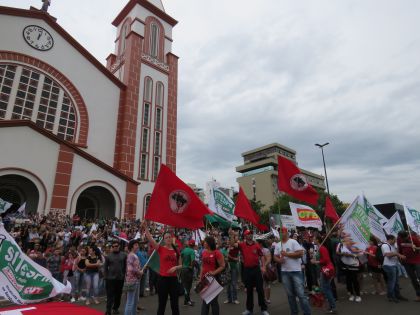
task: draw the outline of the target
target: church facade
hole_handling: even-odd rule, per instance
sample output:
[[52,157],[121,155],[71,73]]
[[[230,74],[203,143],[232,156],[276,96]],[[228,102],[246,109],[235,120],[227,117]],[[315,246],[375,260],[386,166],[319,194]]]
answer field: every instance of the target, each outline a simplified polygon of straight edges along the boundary
[[177,99],[178,57],[172,53],[172,29],[178,22],[166,13],[160,0],[130,0],[112,23],[116,28],[115,51],[108,56],[105,66],[97,60],[46,12],[31,8],[27,10],[0,6],[0,199],[17,204],[26,203],[26,211],[44,214],[53,211],[71,215],[76,213],[82,217],[102,217],[143,218],[162,162],[176,172]]

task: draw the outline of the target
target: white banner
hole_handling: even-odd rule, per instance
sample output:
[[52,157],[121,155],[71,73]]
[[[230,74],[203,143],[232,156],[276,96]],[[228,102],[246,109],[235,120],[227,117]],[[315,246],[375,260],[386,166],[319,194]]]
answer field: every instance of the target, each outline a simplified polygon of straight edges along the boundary
[[385,231],[388,235],[392,235],[397,236],[399,232],[404,230],[404,227],[398,211],[389,219],[389,220],[387,224],[383,227]]
[[211,187],[209,191],[208,202],[208,208],[221,217],[231,222],[237,218],[233,215],[234,211],[235,204],[232,199],[217,187]]
[[2,224],[0,224],[0,294],[13,303],[22,305],[25,304],[36,303],[63,293],[70,294],[71,290],[71,285],[69,281],[65,286],[53,278],[50,271],[34,262],[33,260],[23,253],[15,241],[7,232]]
[[417,234],[420,235],[420,211],[404,203],[403,206],[407,224],[410,228],[413,231]]
[[280,215],[281,221],[282,226],[287,228],[289,231],[292,230],[296,230],[296,226],[295,221],[293,217],[294,216],[288,215]]
[[386,236],[383,229],[383,226],[388,223],[388,219],[383,215],[369,202],[365,196],[363,196],[364,207],[368,217],[370,229],[370,233],[377,237],[379,239],[383,242],[386,242]]
[[308,206],[300,204],[296,204],[291,202],[289,202],[290,207],[293,218],[296,226],[317,228],[318,230],[322,230],[322,222],[315,210]]

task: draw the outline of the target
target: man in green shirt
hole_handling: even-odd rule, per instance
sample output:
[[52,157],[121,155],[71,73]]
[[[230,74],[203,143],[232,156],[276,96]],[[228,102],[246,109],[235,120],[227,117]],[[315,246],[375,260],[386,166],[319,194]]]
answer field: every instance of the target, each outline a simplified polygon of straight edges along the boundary
[[190,292],[192,287],[193,277],[193,264],[195,257],[194,247],[195,247],[195,240],[189,240],[187,245],[181,252],[182,265],[181,276],[181,280],[185,290],[184,301],[184,305],[194,306],[194,304],[190,298]]

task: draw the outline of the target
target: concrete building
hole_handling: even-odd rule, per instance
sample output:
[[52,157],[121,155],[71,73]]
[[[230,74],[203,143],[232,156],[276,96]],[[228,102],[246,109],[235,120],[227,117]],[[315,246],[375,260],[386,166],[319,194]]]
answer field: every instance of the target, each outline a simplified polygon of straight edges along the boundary
[[[167,14],[160,0],[127,0],[127,4],[111,23],[116,27],[115,49],[106,60],[106,66],[97,60],[48,13],[34,8],[27,10],[0,6],[0,146],[2,150],[0,162],[0,198],[18,204],[27,203],[27,211],[44,214],[53,211],[71,215],[77,213],[84,217],[142,217],[148,204],[161,163],[176,171],[177,99],[178,57],[172,53],[172,29],[178,22]],[[86,31],[99,32],[92,20],[92,27]]]
[[[237,178],[237,181],[242,188],[249,199],[254,199],[263,203],[266,210],[273,205],[279,194],[277,186],[277,181],[278,173],[277,169],[278,165],[277,157],[281,155],[291,160],[297,164],[296,159],[296,151],[283,145],[277,143],[273,143],[242,153],[244,164],[240,166],[236,167],[236,171],[241,173],[241,177]],[[303,169],[300,169],[307,178],[309,183],[315,187],[325,190],[325,186],[324,177]]]

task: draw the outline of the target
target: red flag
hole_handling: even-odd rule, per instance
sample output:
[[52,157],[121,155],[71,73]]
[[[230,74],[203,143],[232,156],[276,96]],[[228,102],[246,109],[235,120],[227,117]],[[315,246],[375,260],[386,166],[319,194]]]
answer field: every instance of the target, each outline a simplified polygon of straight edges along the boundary
[[260,218],[259,217],[257,213],[253,210],[249,201],[242,189],[240,186],[239,192],[236,203],[234,213],[235,216],[242,218],[250,222],[258,228],[259,230],[266,231],[268,230],[268,227],[264,225],[259,223]]
[[329,197],[327,196],[326,195],[325,204],[325,217],[327,217],[331,219],[334,224],[340,219],[340,218],[335,209]]
[[281,156],[278,156],[278,187],[279,191],[282,191],[297,199],[301,200],[313,205],[317,205],[318,194],[314,188],[309,184],[305,175],[301,173],[297,166],[291,161]]
[[196,229],[204,226],[203,219],[205,215],[213,214],[196,195],[193,190],[173,173],[166,165],[162,164],[160,170],[151,198],[149,206],[146,214],[145,219],[180,228]]

